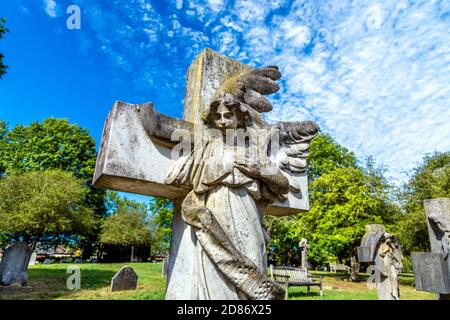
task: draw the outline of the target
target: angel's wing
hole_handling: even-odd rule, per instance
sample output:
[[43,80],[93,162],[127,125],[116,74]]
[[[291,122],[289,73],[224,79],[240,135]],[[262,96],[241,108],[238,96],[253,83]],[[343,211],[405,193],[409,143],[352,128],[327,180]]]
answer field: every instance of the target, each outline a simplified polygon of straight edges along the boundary
[[302,121],[298,122],[282,122],[278,123],[277,127],[279,131],[280,139],[280,148],[276,156],[276,164],[285,172],[285,176],[289,179],[291,192],[299,192],[300,188],[295,179],[291,179],[293,174],[299,174],[305,172],[307,167],[307,163],[306,158],[309,152],[309,147],[311,140],[317,136],[319,129],[318,125],[313,121]]

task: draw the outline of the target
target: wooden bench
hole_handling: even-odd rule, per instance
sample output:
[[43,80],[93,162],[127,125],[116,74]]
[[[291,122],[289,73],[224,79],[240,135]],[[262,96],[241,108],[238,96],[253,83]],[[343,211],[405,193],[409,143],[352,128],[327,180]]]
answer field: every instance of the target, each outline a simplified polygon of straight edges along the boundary
[[331,263],[329,265],[330,272],[335,272],[335,273],[339,271],[340,272],[345,272],[349,273],[350,271],[350,267],[346,265],[343,264]]
[[320,296],[323,296],[322,276],[319,281],[315,281],[312,277],[307,271],[307,269],[303,269],[283,266],[275,267],[271,264],[270,269],[271,279],[285,288],[286,292],[285,298],[288,299],[288,291],[289,287],[294,286],[306,286],[308,294],[310,291],[310,286],[318,286],[320,289]]

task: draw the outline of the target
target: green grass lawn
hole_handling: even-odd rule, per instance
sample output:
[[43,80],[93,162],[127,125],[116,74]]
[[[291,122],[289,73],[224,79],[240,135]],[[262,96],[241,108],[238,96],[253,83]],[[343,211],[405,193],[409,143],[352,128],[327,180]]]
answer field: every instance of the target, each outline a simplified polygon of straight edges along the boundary
[[[69,291],[66,286],[67,279],[70,275],[66,271],[70,264],[37,265],[29,268],[29,283],[33,288],[33,292],[27,293],[10,295],[0,294],[0,299],[69,299],[102,300],[106,299],[159,300],[164,298],[165,280],[161,275],[162,263],[125,263],[103,264],[76,264],[81,270],[81,290]],[[289,289],[289,299],[298,300],[377,300],[376,289],[368,289],[365,281],[355,283],[344,281],[346,275],[341,273],[317,272],[312,272],[314,276],[323,276],[324,288],[324,297],[319,296],[317,287],[312,287],[309,295],[305,287]],[[126,265],[133,267],[139,277],[137,290],[133,291],[110,292],[110,285],[111,279],[120,268]],[[415,291],[412,285],[414,278],[410,275],[404,275],[400,277],[401,285],[401,298],[409,300],[426,299],[435,299],[435,294]],[[363,279],[369,276],[361,275]]]

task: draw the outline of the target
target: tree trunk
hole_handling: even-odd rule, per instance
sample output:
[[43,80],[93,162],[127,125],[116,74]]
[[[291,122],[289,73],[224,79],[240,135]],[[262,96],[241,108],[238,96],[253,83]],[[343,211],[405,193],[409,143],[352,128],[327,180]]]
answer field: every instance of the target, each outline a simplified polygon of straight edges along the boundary
[[356,254],[356,250],[352,250],[351,252],[350,261],[351,266],[350,279],[353,282],[359,282],[360,280],[359,275],[359,271],[360,265],[357,258]]

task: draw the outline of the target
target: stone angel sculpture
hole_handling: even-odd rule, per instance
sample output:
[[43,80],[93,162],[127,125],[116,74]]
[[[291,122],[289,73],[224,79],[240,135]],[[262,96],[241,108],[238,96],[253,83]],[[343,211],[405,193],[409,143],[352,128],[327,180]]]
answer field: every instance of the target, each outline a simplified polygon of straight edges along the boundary
[[280,89],[276,81],[282,76],[276,66],[270,66],[235,74],[225,80],[216,91],[208,108],[201,116],[205,127],[201,139],[195,139],[192,151],[182,156],[171,169],[165,182],[173,186],[186,185],[192,189],[183,201],[181,208],[182,219],[194,230],[193,237],[182,241],[194,241],[196,250],[192,254],[196,260],[195,266],[186,271],[185,281],[192,287],[190,299],[283,299],[285,294],[282,288],[267,277],[266,245],[269,239],[263,227],[264,207],[277,200],[284,200],[289,190],[298,190],[299,186],[289,176],[293,173],[305,172],[310,141],[318,134],[318,126],[311,121],[268,124],[261,114],[272,110],[272,105],[265,95],[274,93]]

